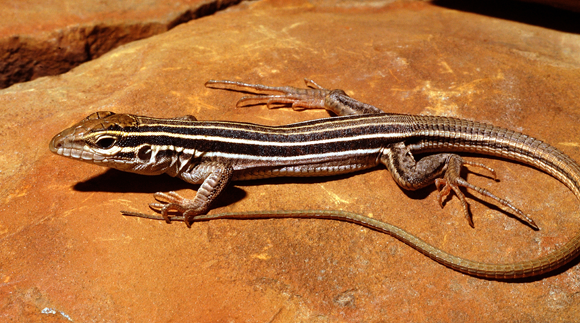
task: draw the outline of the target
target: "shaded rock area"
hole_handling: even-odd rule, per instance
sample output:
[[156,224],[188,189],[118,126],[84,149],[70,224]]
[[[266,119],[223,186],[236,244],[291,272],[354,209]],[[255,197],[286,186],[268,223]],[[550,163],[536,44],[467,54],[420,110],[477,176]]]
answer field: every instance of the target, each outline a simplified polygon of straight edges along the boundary
[[[244,2],[235,9],[191,21],[161,34],[121,46],[62,75],[41,78],[0,90],[0,321],[99,322],[477,322],[574,322],[580,315],[580,259],[548,275],[522,281],[492,281],[467,276],[436,263],[389,236],[348,223],[317,219],[223,220],[195,223],[188,229],[184,224],[121,217],[119,210],[147,212],[154,192],[174,190],[188,197],[198,188],[167,176],[141,176],[111,170],[53,155],[47,148],[53,135],[97,110],[165,117],[193,115],[200,120],[226,120],[276,125],[328,117],[326,111],[297,111],[259,106],[234,108],[241,94],[204,88],[207,79],[226,79],[273,85],[303,86],[303,77],[311,78],[326,88],[340,88],[356,99],[395,113],[453,116],[495,124],[540,138],[580,161],[580,36],[576,33],[425,2],[337,2],[336,6],[309,0]],[[580,232],[579,200],[559,181],[532,168],[505,160],[467,155],[470,161],[483,162],[498,171],[498,183],[476,170],[465,173],[469,181],[506,198],[530,214],[542,229],[535,232],[475,193],[467,195],[476,227],[469,227],[455,195],[440,209],[434,186],[414,192],[401,191],[384,168],[332,178],[280,179],[236,183],[228,188],[211,212],[308,209],[347,210],[392,223],[455,255],[484,262],[507,263],[535,258],[553,251]]]
[[114,48],[126,43],[164,32],[184,22],[210,14],[236,3],[241,0],[226,0],[222,1],[208,0],[160,1],[105,1],[101,2],[91,1],[21,1],[1,0],[0,5],[0,79],[0,89],[15,83],[27,81],[43,76],[63,73],[82,63],[98,57]]
[[572,0],[523,0],[525,1],[532,2],[549,5],[558,8],[560,8],[577,12],[580,12],[580,4],[578,1]]
[[[526,24],[535,25],[560,31],[572,33],[578,33],[580,30],[580,24],[578,24],[578,11],[580,11],[580,2],[575,2],[575,6],[571,3],[565,6],[563,2],[553,1],[525,1],[478,0],[472,1],[450,0],[434,0],[433,4],[447,8],[480,14],[507,20],[520,22]],[[569,10],[562,10],[565,8]]]

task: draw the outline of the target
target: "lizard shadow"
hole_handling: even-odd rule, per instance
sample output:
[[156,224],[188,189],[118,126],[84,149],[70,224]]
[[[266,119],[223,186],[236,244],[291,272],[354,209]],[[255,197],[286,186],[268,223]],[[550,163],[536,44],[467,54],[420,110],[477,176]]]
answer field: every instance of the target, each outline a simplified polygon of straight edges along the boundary
[[[165,192],[189,189],[195,190],[200,186],[187,183],[180,179],[164,174],[157,176],[148,176],[120,171],[115,169],[107,169],[106,171],[89,179],[78,183],[73,186],[73,190],[84,192],[100,192],[123,193],[143,193],[152,194],[158,192]],[[213,204],[213,208],[227,206],[243,199],[247,195],[244,190],[233,186],[231,186],[222,192],[221,196]],[[151,195],[151,203],[154,199]]]
[[[158,192],[178,191],[179,190],[190,189],[194,191],[198,189],[199,185],[190,184],[180,179],[163,174],[158,176],[148,176],[120,171],[113,169],[109,169],[104,172],[91,178],[73,185],[73,189],[77,191],[90,192],[133,193],[145,193],[152,194]],[[222,192],[220,197],[215,201],[212,208],[223,207],[233,204],[245,198],[248,194],[243,190],[243,186],[266,185],[309,184],[317,184],[346,179],[374,171],[387,171],[384,167],[377,167],[350,173],[330,176],[310,177],[279,177],[251,180],[238,181],[234,182],[226,189]],[[413,200],[423,200],[429,197],[436,189],[434,185],[429,186],[418,190],[401,190],[406,196]],[[477,200],[484,203],[489,207],[503,212],[509,215],[509,212],[506,212],[492,203],[489,203],[474,196],[464,190],[466,197]],[[446,198],[446,202],[452,198],[453,194],[451,194]],[[384,176],[386,180],[393,180],[388,176]],[[378,195],[377,198],[383,198]],[[486,175],[478,174],[480,176]]]
[[[108,169],[102,173],[84,181],[76,183],[72,188],[77,191],[88,192],[134,193],[147,193],[152,194],[158,192],[164,192],[188,189],[196,191],[200,184],[190,184],[180,179],[163,174],[158,176],[148,176],[120,171],[115,169]],[[245,198],[248,194],[241,188],[245,186],[264,185],[307,184],[314,184],[343,179],[378,169],[370,169],[363,171],[340,175],[319,177],[278,177],[253,180],[235,181],[221,193],[219,198],[214,201],[211,208],[223,207],[233,204]],[[420,196],[427,196],[429,192]]]

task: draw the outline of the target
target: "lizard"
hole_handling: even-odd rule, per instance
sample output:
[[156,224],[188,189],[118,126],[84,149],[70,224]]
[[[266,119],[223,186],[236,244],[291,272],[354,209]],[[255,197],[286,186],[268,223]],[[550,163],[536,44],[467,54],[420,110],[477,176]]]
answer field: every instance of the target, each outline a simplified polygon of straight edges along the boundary
[[[461,187],[475,191],[496,201],[533,229],[540,229],[531,218],[510,202],[481,187],[474,186],[461,177],[460,172],[465,165],[485,168],[496,178],[495,170],[483,164],[466,160],[456,153],[463,152],[494,156],[527,164],[546,172],[563,183],[580,199],[580,165],[558,149],[542,141],[515,131],[480,122],[448,117],[386,113],[377,107],[355,100],[341,90],[328,90],[309,80],[305,80],[308,88],[278,87],[230,81],[209,80],[205,85],[210,88],[253,93],[240,99],[236,106],[261,104],[290,106],[296,109],[325,109],[337,116],[279,126],[272,126],[230,121],[200,121],[191,115],[166,119],[102,111],[96,112],[58,134],[49,143],[50,150],[59,155],[124,171],[148,175],[168,174],[199,186],[194,199],[187,199],[175,192],[158,192],[154,194],[156,201],[149,206],[162,214],[157,216],[122,210],[123,215],[185,222],[188,227],[196,221],[224,218],[328,218],[356,223],[391,235],[438,262],[460,272],[479,277],[502,279],[536,276],[557,269],[580,255],[580,234],[547,255],[537,259],[508,264],[490,264],[472,261],[446,253],[396,226],[359,214],[342,211],[267,211],[207,214],[212,204],[231,181],[290,176],[326,176],[349,173],[384,165],[388,169],[396,183],[405,190],[416,190],[433,184],[437,186],[439,205],[452,191],[458,197],[469,225],[473,227],[473,220]],[[414,158],[418,154],[425,155],[420,160]]]

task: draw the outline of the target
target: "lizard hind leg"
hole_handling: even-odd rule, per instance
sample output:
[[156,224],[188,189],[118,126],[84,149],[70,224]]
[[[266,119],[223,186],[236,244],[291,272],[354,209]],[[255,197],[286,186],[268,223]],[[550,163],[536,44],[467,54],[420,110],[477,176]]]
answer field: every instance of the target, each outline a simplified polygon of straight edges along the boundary
[[249,105],[266,104],[269,109],[277,105],[287,105],[296,110],[307,109],[326,109],[325,104],[325,98],[330,91],[321,87],[313,81],[305,79],[305,82],[308,88],[299,88],[288,86],[276,87],[259,84],[252,84],[240,82],[223,80],[209,80],[205,85],[210,88],[217,89],[221,89],[256,94],[251,96],[245,96],[239,99],[235,106],[240,107]]
[[471,184],[459,175],[463,165],[476,166],[488,170],[495,179],[496,175],[494,170],[482,164],[463,160],[459,155],[447,153],[434,154],[426,156],[416,162],[408,147],[402,142],[400,142],[385,148],[380,159],[382,163],[386,165],[398,185],[407,190],[414,190],[422,188],[434,183],[439,191],[438,197],[439,203],[443,208],[443,202],[448,195],[453,191],[457,196],[462,206],[464,214],[469,224],[473,227],[473,222],[465,196],[459,187],[462,187],[473,190],[484,196],[493,199],[503,206],[509,209],[515,214],[517,218],[526,223],[536,230],[538,228],[534,221],[520,210],[514,206],[508,201],[498,197],[487,190]]
[[308,88],[299,88],[287,86],[281,87],[276,87],[232,81],[222,80],[210,80],[204,85],[210,88],[252,93],[256,95],[242,97],[238,101],[236,105],[238,107],[250,105],[265,104],[270,108],[276,105],[289,106],[295,110],[312,109],[325,109],[339,116],[355,115],[376,114],[383,113],[383,111],[376,107],[356,100],[350,97],[343,91],[338,89],[332,90],[325,89],[313,81],[305,78],[305,82]]

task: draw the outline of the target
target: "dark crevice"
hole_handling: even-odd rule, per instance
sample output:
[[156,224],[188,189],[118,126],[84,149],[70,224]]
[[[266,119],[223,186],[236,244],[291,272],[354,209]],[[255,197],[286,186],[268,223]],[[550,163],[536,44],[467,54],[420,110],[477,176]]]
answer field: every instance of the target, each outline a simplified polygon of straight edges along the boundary
[[0,89],[8,87],[16,83],[29,81],[43,76],[56,75],[64,73],[81,64],[99,57],[113,49],[130,42],[150,37],[167,31],[188,21],[210,15],[241,2],[243,0],[215,0],[193,9],[189,9],[170,21],[164,22],[147,21],[128,24],[107,25],[103,24],[70,26],[62,29],[53,31],[42,38],[18,35],[0,39]]
[[[461,0],[434,0],[433,4],[441,7],[493,17],[508,20],[570,33],[580,33],[580,13],[566,10],[542,4],[530,2],[510,0],[473,0],[469,1]],[[580,10],[580,5],[576,5],[573,9]]]
[[219,1],[210,2],[202,5],[194,10],[187,10],[167,25],[169,30],[179,25],[187,22],[192,20],[207,16],[224,9],[234,4],[241,2],[241,0],[238,0],[233,3],[228,3],[226,4]]

